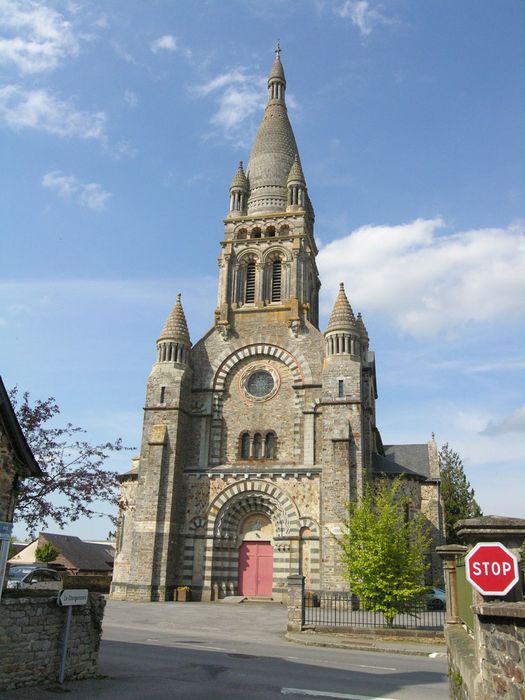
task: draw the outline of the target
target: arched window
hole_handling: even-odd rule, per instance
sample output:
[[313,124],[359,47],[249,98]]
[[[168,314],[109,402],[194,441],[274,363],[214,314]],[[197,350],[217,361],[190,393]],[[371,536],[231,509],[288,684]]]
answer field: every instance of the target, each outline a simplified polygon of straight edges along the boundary
[[275,449],[276,445],[275,434],[270,432],[266,435],[265,442],[265,457],[268,459],[275,459]]
[[245,300],[245,303],[254,303],[255,299],[255,279],[256,269],[255,262],[249,262],[246,268]]
[[256,433],[253,438],[253,459],[260,459],[262,456],[262,438],[260,433]]
[[241,458],[249,458],[250,454],[250,437],[248,432],[244,432],[241,437],[240,454]]
[[271,302],[281,301],[281,290],[282,268],[282,264],[280,260],[275,260],[272,265],[271,295]]

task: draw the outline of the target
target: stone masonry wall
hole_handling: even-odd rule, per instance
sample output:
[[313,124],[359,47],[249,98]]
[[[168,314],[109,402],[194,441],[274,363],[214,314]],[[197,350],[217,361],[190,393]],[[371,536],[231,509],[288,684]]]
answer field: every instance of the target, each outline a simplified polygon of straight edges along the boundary
[[[479,615],[479,632],[482,685],[485,696],[480,696],[480,700],[486,700],[496,698],[504,698],[508,700],[525,700],[525,603],[502,603],[485,606],[478,606],[478,612],[489,612],[488,608],[500,608],[492,611],[498,613],[497,618],[494,614]],[[523,617],[514,617],[519,610]],[[504,616],[507,611],[508,617]]]
[[[63,634],[67,608],[57,606],[55,596],[42,598],[4,598],[0,603],[0,691],[23,686],[40,685],[56,681],[60,666]],[[105,602],[104,596],[90,593],[87,605],[73,608],[65,676],[67,680],[93,677],[96,673]]]

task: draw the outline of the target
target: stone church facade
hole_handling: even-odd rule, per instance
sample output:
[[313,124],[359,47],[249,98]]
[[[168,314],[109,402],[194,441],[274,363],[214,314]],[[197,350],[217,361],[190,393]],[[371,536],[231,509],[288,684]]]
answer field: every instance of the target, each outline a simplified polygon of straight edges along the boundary
[[307,589],[346,590],[335,540],[348,502],[360,498],[367,483],[382,474],[404,473],[413,511],[423,511],[432,526],[434,545],[441,543],[442,527],[437,452],[434,440],[422,445],[383,445],[375,421],[376,380],[374,358],[361,314],[355,317],[342,284],[325,331],[320,331],[318,312],[320,282],[316,264],[313,211],[285,102],[286,81],[278,49],[268,80],[268,101],[245,172],[241,162],[230,186],[230,201],[219,258],[218,298],[213,327],[195,345],[191,343],[180,295],[157,341],[157,356],[148,380],[141,451],[129,472],[121,477],[120,521],[111,597],[134,600],[171,600],[177,586],[190,585],[193,598],[208,600],[238,594],[282,600],[288,574],[304,573]]

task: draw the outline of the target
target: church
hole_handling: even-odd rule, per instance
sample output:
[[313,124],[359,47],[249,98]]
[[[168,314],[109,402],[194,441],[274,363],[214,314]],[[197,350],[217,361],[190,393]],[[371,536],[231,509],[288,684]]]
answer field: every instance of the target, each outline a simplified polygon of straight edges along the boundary
[[235,595],[284,601],[288,574],[303,574],[307,590],[347,590],[336,540],[349,502],[361,499],[366,484],[382,475],[404,474],[412,512],[422,511],[430,523],[433,539],[431,576],[439,577],[440,565],[433,552],[443,533],[437,448],[433,438],[424,444],[383,445],[374,414],[377,395],[375,363],[363,317],[354,313],[342,283],[325,330],[319,329],[319,292],[321,284],[316,264],[313,209],[285,102],[286,80],[278,46],[268,80],[268,102],[245,169],[240,162],[229,188],[229,208],[220,245],[217,304],[211,329],[193,345],[179,294],[156,343],[156,358],[147,382],[141,450],[130,471],[122,475],[117,549],[111,593],[114,600],[171,601],[178,586],[190,586],[193,599],[208,601]]

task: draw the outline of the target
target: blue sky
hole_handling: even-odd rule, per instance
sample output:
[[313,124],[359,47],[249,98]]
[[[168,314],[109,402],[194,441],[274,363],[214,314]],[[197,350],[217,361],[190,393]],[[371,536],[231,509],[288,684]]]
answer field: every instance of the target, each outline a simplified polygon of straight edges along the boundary
[[[155,355],[155,341],[180,290],[194,343],[212,324],[222,220],[227,213],[229,185],[239,159],[246,159],[266,101],[265,82],[279,38],[288,83],[287,102],[316,216],[322,291],[322,327],[342,279],[355,312],[362,311],[378,360],[378,423],[384,442],[424,442],[434,431],[439,445],[448,441],[460,454],[484,512],[525,517],[524,305],[525,297],[523,164],[525,5],[519,0],[427,0],[375,0],[231,1],[23,2],[0,0],[0,222],[3,276],[0,282],[0,371],[7,387],[17,384],[36,398],[56,396],[64,420],[85,427],[92,442],[122,437],[127,444],[139,447],[146,378]],[[69,531],[82,537],[105,537],[111,525],[106,518],[72,524]],[[121,472],[128,468],[129,453],[111,462]]]

